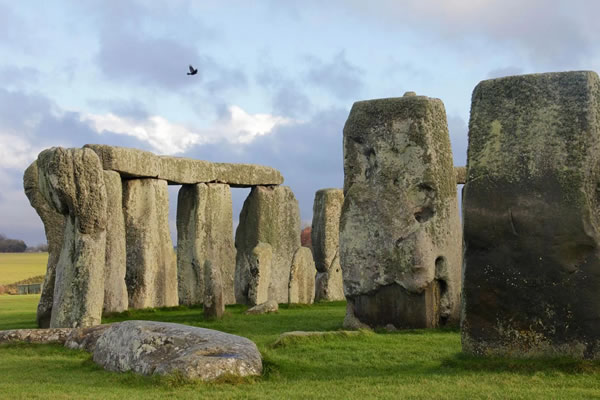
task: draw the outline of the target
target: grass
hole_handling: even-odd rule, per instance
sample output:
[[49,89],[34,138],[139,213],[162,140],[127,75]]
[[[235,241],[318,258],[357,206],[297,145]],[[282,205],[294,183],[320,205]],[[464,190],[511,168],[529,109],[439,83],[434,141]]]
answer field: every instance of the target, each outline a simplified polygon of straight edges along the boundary
[[[382,332],[353,335],[339,334],[285,341],[277,346],[272,346],[282,332],[297,330],[333,331],[340,329],[345,311],[344,302],[316,304],[312,306],[282,306],[278,314],[244,315],[244,306],[231,306],[222,320],[205,321],[201,308],[154,309],[131,311],[105,317],[104,323],[133,319],[167,321],[211,328],[248,337],[257,344],[263,356],[265,373],[261,378],[239,380],[231,379],[223,383],[210,384],[189,382],[177,376],[157,378],[107,372],[94,364],[89,354],[50,345],[0,345],[0,398],[47,399],[93,398],[97,399],[228,398],[259,399],[322,399],[475,398],[512,398],[519,399],[542,398],[600,398],[600,363],[567,359],[515,360],[498,358],[482,359],[460,355],[460,334],[455,330],[418,330],[389,333]],[[1,296],[0,301],[0,329],[33,326],[36,296]]]
[[0,285],[10,284],[30,278],[44,275],[46,271],[46,266],[48,257],[48,253],[0,253]]

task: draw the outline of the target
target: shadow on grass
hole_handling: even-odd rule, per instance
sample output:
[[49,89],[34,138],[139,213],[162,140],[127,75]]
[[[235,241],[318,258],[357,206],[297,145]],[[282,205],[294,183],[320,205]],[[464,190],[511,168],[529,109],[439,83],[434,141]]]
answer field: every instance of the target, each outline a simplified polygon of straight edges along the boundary
[[452,371],[456,373],[467,372],[507,372],[527,375],[539,372],[558,372],[568,374],[591,374],[600,373],[600,361],[594,360],[580,360],[567,357],[541,358],[521,359],[513,358],[491,357],[479,357],[459,353],[453,356],[443,359],[441,363],[441,371],[445,370]]

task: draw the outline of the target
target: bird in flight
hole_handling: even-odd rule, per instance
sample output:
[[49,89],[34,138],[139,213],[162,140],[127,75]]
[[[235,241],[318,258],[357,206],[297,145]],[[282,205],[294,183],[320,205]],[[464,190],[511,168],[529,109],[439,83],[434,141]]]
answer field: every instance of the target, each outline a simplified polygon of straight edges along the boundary
[[186,74],[189,75],[193,75],[197,74],[198,70],[193,68],[193,66],[191,65],[189,65],[189,71],[191,71]]

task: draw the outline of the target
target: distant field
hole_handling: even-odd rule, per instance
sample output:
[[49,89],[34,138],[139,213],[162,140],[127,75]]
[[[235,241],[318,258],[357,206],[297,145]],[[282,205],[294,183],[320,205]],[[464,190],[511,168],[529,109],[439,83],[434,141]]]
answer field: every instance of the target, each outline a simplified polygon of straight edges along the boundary
[[48,257],[48,253],[0,253],[0,285],[10,284],[16,282],[29,278],[45,274],[47,261]]

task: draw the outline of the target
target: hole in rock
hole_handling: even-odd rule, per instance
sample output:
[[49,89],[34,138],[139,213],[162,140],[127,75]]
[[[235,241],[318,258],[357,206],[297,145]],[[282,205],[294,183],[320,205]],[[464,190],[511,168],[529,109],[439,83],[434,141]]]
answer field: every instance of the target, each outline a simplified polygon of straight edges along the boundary
[[414,213],[414,217],[417,222],[422,223],[426,222],[434,216],[434,211],[432,207],[427,206],[419,209]]

